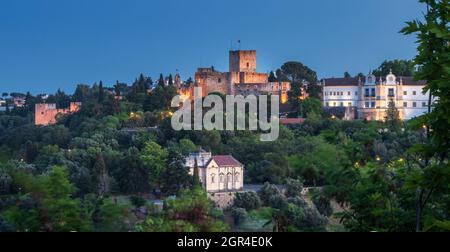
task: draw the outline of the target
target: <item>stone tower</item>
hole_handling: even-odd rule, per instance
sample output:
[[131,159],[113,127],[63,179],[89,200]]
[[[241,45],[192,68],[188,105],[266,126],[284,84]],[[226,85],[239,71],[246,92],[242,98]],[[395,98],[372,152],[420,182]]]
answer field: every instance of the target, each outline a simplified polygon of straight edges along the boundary
[[256,50],[239,50],[237,51],[230,51],[229,54],[229,71],[232,72],[256,72]]

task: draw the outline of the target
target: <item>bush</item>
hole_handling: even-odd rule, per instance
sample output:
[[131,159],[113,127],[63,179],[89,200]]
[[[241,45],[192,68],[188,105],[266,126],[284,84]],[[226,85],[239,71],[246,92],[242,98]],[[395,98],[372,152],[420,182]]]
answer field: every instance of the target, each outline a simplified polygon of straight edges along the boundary
[[312,200],[317,209],[321,215],[328,217],[332,215],[333,211],[330,201],[327,197],[319,193],[315,194],[313,194]]
[[247,211],[243,208],[232,208],[231,213],[235,223],[236,224],[238,225],[244,222],[248,216]]
[[243,208],[247,211],[257,209],[261,207],[261,201],[257,194],[258,193],[256,193],[252,191],[248,191],[250,192],[237,193],[234,202],[234,206],[238,208]]
[[289,178],[286,181],[286,196],[289,197],[295,197],[300,195],[303,188],[303,181]]
[[145,205],[146,204],[146,200],[143,198],[139,196],[134,195],[130,197],[130,200],[132,204],[136,207],[140,207]]
[[274,185],[267,182],[263,185],[263,186],[258,192],[260,199],[265,206],[271,206],[270,201],[271,198],[277,195],[282,195],[281,191]]

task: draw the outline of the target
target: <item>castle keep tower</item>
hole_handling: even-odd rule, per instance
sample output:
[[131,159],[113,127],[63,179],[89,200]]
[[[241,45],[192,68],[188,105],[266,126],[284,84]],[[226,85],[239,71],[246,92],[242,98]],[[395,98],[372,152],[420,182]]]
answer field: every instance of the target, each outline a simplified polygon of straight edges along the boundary
[[232,72],[256,72],[256,50],[238,50],[236,51],[230,51],[229,54],[229,71]]
[[213,67],[209,68],[198,68],[198,69],[195,75],[195,85],[202,88],[202,96],[205,96],[213,92],[218,92],[223,94],[238,95],[259,95],[264,94],[281,95],[280,99],[284,104],[287,100],[287,93],[290,89],[290,83],[277,81],[273,82],[268,82],[268,73],[258,73],[256,67],[256,50],[238,50],[236,51],[229,51],[229,72],[222,72],[216,71]]
[[51,104],[41,103],[35,104],[35,125],[40,125],[44,126],[54,124],[57,122],[57,118],[60,116],[78,111],[81,106],[81,102],[71,102],[69,108],[61,109],[56,108],[56,104]]

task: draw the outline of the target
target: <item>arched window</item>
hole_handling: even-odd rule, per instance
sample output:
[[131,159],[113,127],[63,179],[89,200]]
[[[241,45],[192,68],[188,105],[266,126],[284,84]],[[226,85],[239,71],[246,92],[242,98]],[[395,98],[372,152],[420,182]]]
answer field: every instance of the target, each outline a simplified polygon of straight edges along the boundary
[[227,182],[232,182],[232,175],[233,174],[229,173],[227,175]]
[[220,173],[219,177],[219,181],[220,183],[224,183],[224,174],[222,173]]
[[215,173],[211,174],[211,183],[215,183],[215,174],[213,174]]
[[236,172],[235,175],[235,182],[239,182],[239,177],[240,173],[238,172]]

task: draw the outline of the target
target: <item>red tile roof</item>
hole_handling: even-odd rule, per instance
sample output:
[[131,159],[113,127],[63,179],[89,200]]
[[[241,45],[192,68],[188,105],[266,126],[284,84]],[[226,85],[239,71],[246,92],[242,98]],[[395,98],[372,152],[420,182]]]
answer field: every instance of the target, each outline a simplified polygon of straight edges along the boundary
[[305,119],[303,118],[280,118],[280,123],[284,125],[293,124],[300,124],[304,123]]
[[230,155],[216,155],[218,156],[213,156],[211,160],[214,160],[217,164],[219,166],[241,166],[243,165],[232,156]]

